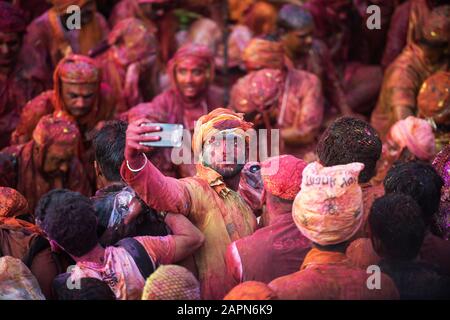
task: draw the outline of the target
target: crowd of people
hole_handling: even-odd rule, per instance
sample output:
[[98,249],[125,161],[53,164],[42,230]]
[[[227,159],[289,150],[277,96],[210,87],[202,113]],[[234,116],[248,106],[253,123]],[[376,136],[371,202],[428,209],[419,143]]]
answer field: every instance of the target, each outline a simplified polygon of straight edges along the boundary
[[[171,300],[450,299],[450,6],[446,0],[307,0],[303,1],[209,0],[0,0],[0,299],[55,300]],[[189,137],[177,148],[157,145],[167,124],[181,124]],[[268,132],[268,141],[258,139],[257,152],[277,144],[278,153],[249,158],[250,132]],[[73,15],[79,14],[80,28],[72,28]],[[246,161],[223,162],[231,154]],[[174,151],[191,161],[174,161]],[[378,19],[379,28],[368,27],[373,19]],[[368,7],[376,4],[375,18]]]

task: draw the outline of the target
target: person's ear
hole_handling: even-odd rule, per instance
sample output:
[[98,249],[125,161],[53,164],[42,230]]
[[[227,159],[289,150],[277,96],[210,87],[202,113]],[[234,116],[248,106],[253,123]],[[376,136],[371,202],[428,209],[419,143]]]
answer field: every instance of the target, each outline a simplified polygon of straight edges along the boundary
[[94,166],[96,175],[100,177],[101,176],[103,176],[101,169],[97,161],[95,159],[94,162]]

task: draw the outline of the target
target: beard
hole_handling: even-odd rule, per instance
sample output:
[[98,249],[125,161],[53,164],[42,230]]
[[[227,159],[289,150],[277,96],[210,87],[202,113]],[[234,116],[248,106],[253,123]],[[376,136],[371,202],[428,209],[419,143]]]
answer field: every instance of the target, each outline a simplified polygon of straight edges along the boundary
[[225,179],[234,177],[240,173],[244,167],[244,164],[214,164],[216,163],[211,164],[204,162],[203,164],[207,167],[211,168],[212,169],[221,175]]

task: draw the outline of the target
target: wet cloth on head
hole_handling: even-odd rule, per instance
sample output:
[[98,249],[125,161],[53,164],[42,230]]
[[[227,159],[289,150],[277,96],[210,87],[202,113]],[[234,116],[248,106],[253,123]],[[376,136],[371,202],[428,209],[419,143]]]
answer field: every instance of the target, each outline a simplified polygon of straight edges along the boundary
[[338,244],[350,239],[359,229],[363,220],[363,211],[362,190],[358,183],[358,177],[364,166],[362,163],[353,163],[329,167],[323,167],[319,162],[313,162],[304,169],[301,189],[295,199],[293,209],[293,217],[297,226],[303,234],[312,241],[320,245],[329,245]]
[[0,257],[0,300],[45,300],[38,283],[36,279],[32,274],[30,270],[25,266],[21,260],[8,256]]
[[259,38],[254,38],[249,42],[247,46],[244,50],[242,54],[242,59],[247,69],[251,71],[256,70],[267,68],[278,69],[282,69],[285,65],[285,53],[284,48],[281,42],[272,41]]
[[426,161],[432,160],[435,154],[435,137],[431,125],[425,120],[410,116],[405,119],[398,121],[390,130],[390,138],[402,148],[408,148],[410,152],[420,159]]
[[278,102],[283,93],[284,76],[282,71],[271,69],[259,70],[261,71],[252,72],[246,76],[238,80],[237,84],[232,88],[231,95],[231,104],[237,111],[246,113],[248,114],[256,111],[261,112],[270,109],[275,106],[278,106]]
[[40,229],[33,224],[15,217],[25,214],[29,212],[27,200],[20,193],[14,189],[6,187],[0,187],[0,228],[4,229],[13,230],[25,230],[31,233],[40,233]]
[[294,200],[300,189],[302,182],[302,173],[307,164],[304,160],[295,157],[291,155],[284,155],[277,157],[273,157],[261,163],[261,173],[265,190],[275,196],[287,200]]

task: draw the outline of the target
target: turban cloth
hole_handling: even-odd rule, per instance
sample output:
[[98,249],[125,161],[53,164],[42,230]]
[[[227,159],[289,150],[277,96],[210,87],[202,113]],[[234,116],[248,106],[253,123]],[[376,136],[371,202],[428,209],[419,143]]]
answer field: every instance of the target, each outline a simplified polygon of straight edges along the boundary
[[0,300],[45,300],[45,298],[36,279],[30,271],[21,260],[8,256],[0,257]]
[[5,187],[0,187],[0,217],[12,217],[28,213],[28,203],[26,199],[16,190],[11,188]]
[[81,118],[76,120],[79,124],[91,124],[91,128],[97,120],[96,114],[98,110],[99,98],[101,90],[101,83],[102,77],[101,70],[93,59],[83,55],[71,54],[59,62],[56,68],[53,76],[55,97],[54,96],[55,114],[56,117],[63,117],[69,120],[74,120],[73,118],[66,109],[62,96],[62,83],[79,84],[96,84],[98,88],[97,93],[97,98],[90,113]]
[[302,181],[302,173],[307,164],[304,160],[295,157],[291,155],[280,155],[282,156],[272,157],[261,163],[261,174],[263,181],[265,190],[275,196],[287,200],[293,201],[300,190]]
[[280,70],[268,69],[262,69],[264,70],[254,71],[240,79],[238,81],[233,87],[231,93],[231,106],[239,112],[250,113],[256,111],[261,112],[269,109],[277,103],[283,91],[284,77]]
[[175,265],[161,265],[157,270],[148,277],[143,291],[142,300],[200,300],[200,285],[198,281],[190,271],[183,267]]
[[436,7],[432,10],[428,18],[424,23],[423,28],[423,37],[427,40],[433,42],[439,42],[448,43],[450,38],[450,5],[444,5]]
[[39,164],[43,165],[48,148],[53,144],[62,145],[79,145],[81,138],[80,133],[74,122],[66,120],[62,117],[55,117],[51,115],[46,115],[40,119],[36,127],[33,132],[33,140],[40,147],[39,160]]
[[189,30],[188,39],[189,43],[205,46],[209,48],[212,52],[216,52],[219,44],[222,40],[222,32],[218,25],[214,20],[207,18],[200,18],[192,24]]
[[248,7],[239,23],[247,26],[257,35],[269,35],[273,33],[276,29],[277,16],[278,12],[277,8],[272,4],[267,1],[257,1]]
[[277,298],[276,293],[266,284],[261,282],[253,281],[247,281],[238,285],[231,290],[224,298],[224,300],[276,300]]
[[50,115],[42,117],[33,132],[33,139],[39,146],[43,146],[47,147],[52,144],[71,145],[77,145],[80,140],[80,134],[78,129],[76,125],[72,122],[66,120],[62,118],[56,118]]
[[208,77],[209,83],[213,82],[215,71],[214,57],[213,54],[208,47],[201,45],[194,44],[188,43],[177,50],[174,56],[168,63],[168,74],[170,78],[173,88],[177,88],[175,70],[178,63],[183,60],[188,58],[191,59],[196,67],[202,68],[206,68],[209,70]]
[[402,148],[406,147],[413,154],[420,159],[425,161],[432,160],[435,154],[435,137],[431,125],[426,120],[410,116],[407,119],[400,120],[391,127],[390,132],[390,139]]
[[55,84],[61,81],[65,83],[83,84],[90,83],[96,83],[100,82],[101,78],[101,74],[100,70],[96,64],[94,60],[86,56],[73,54],[60,61],[55,71],[54,76]]
[[445,110],[450,108],[450,72],[439,71],[431,76],[423,83],[418,96],[418,101],[417,101],[420,114],[426,117],[432,117],[441,112]]
[[111,46],[116,44],[120,39],[126,48],[129,62],[132,63],[151,55],[155,55],[157,50],[157,41],[153,34],[149,32],[147,28],[143,22],[135,18],[128,18],[118,22],[108,36],[108,42]]
[[303,235],[315,243],[322,245],[331,245],[338,244],[350,239],[357,232],[361,225],[363,220],[363,207],[362,190],[358,183],[358,176],[365,166],[361,163],[354,163],[329,167],[324,167],[316,161],[307,166],[303,171],[303,177],[300,191],[294,200],[293,211],[293,218],[295,223]]
[[25,17],[21,10],[14,6],[8,3],[4,2],[0,2],[0,32],[10,33],[25,32],[27,25]]
[[262,69],[265,68],[278,69],[282,69],[285,65],[285,57],[284,48],[282,44],[283,43],[257,38],[252,39],[244,50],[242,55],[242,59],[246,67],[249,71]]
[[81,7],[83,6],[91,0],[50,0],[49,2],[53,5],[54,11],[55,9],[58,14],[65,14],[68,7],[72,5],[75,5]]
[[23,215],[28,213],[28,201],[24,197],[24,196],[14,189],[6,187],[0,187],[0,228],[4,229],[15,230],[25,230],[30,233],[41,233],[40,229],[36,226],[26,221],[20,219],[16,219],[17,216]]
[[192,146],[195,156],[199,156],[201,159],[196,159],[198,162],[196,166],[197,170],[197,175],[209,183],[219,195],[224,196],[228,193],[228,189],[226,187],[220,174],[215,171],[214,170],[203,165],[203,157],[202,152],[204,143],[208,141],[212,137],[222,131],[227,130],[234,129],[236,133],[243,133],[253,127],[252,123],[246,122],[243,117],[243,114],[234,112],[228,109],[223,108],[219,108],[212,111],[208,114],[200,117],[196,123],[193,136]]

